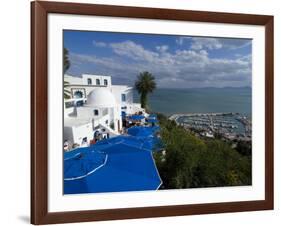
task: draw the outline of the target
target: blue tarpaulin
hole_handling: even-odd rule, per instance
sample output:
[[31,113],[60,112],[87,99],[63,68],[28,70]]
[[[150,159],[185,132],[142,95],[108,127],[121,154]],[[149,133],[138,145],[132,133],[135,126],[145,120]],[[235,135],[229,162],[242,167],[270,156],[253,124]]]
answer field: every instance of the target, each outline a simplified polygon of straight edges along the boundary
[[[88,148],[85,152],[92,151],[93,155],[99,159],[105,160],[97,170],[93,170],[93,165],[86,159],[90,156],[85,155],[81,155],[79,161],[83,161],[84,157],[86,158],[84,164],[73,161],[72,164],[78,163],[77,167],[72,165],[72,169],[77,169],[64,174],[68,176],[64,181],[64,193],[67,194],[88,193],[105,192],[135,191],[152,190],[158,189],[162,182],[154,162],[151,152],[132,146],[122,143],[109,144],[103,143],[104,144],[94,145]],[[76,158],[79,152],[84,152],[84,147],[78,150],[73,152],[73,158]],[[70,153],[67,153],[66,163],[71,158]],[[68,164],[64,164],[64,170],[67,171]],[[87,164],[91,164],[88,168]],[[82,177],[82,174],[87,176]]]

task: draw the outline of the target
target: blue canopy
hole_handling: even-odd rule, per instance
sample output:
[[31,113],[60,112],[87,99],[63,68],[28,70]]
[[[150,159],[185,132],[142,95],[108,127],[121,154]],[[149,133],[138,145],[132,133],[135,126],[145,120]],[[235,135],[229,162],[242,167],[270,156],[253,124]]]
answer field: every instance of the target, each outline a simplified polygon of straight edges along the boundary
[[94,146],[96,150],[103,151],[103,149],[109,147],[106,145],[113,145],[122,143],[127,145],[143,149],[143,150],[152,151],[157,151],[162,149],[163,147],[162,143],[160,138],[153,136],[144,137],[138,136],[134,136],[128,135],[130,136],[118,136],[108,139],[102,140],[96,143]]
[[134,126],[132,127],[127,130],[128,134],[132,135],[133,136],[141,136],[146,137],[154,135],[155,133],[156,132],[160,130],[160,127],[158,126]]
[[95,170],[103,165],[106,159],[106,155],[104,153],[98,152],[94,152],[92,148],[88,147],[86,148],[80,148],[76,149],[70,156],[70,152],[65,154],[64,159],[64,179],[82,177],[90,172],[94,171]]
[[160,126],[152,126],[151,128],[154,133],[160,131]]
[[141,120],[145,118],[143,115],[132,115],[128,117],[130,120],[140,121]]
[[135,127],[132,127],[127,130],[128,134],[129,134],[133,136],[142,136],[146,137],[148,136],[152,136],[154,132],[152,128],[152,127],[137,126],[133,126]]
[[[132,191],[155,190],[160,186],[162,182],[154,162],[151,152],[143,151],[143,149],[127,145],[123,143],[109,144],[105,143],[91,146],[92,153],[99,153],[103,156],[106,156],[103,164],[97,170],[90,170],[94,167],[84,171],[86,176],[81,175],[77,178],[74,177],[78,175],[74,171],[72,176],[70,172],[66,175],[68,176],[64,181],[64,194],[90,193],[99,192],[109,192]],[[66,167],[69,164],[64,164],[64,170],[67,171]],[[73,166],[73,169],[80,167]],[[102,147],[102,151],[97,150]],[[72,164],[77,164],[74,160]],[[74,151],[74,156],[77,155]],[[83,161],[83,156],[80,160]],[[95,157],[99,158],[97,154]]]
[[135,137],[131,136],[120,135],[120,136],[113,137],[108,139],[106,139],[99,141],[94,145],[96,149],[101,150],[108,146],[106,145],[113,145],[123,143],[130,146],[140,147],[143,142]]
[[153,137],[146,139],[143,144],[142,148],[149,149],[152,151],[158,151],[163,150],[163,146],[164,147],[162,142],[160,138],[153,136]]

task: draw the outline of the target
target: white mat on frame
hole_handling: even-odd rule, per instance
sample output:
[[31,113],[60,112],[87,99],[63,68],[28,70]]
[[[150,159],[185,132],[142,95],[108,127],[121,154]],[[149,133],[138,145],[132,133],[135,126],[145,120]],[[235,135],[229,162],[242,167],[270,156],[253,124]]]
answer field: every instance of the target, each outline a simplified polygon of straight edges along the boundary
[[[49,194],[48,207],[50,212],[118,208],[173,205],[223,202],[257,200],[263,200],[265,183],[264,178],[265,164],[264,142],[265,129],[264,125],[265,111],[264,99],[265,95],[264,62],[264,44],[264,26],[218,24],[190,22],[167,21],[161,20],[131,19],[123,18],[86,16],[51,14],[48,19],[48,88],[49,106],[48,113],[49,125],[48,176]],[[205,188],[173,190],[134,192],[107,193],[75,195],[63,195],[63,175],[62,162],[63,123],[62,72],[62,67],[63,29],[98,31],[106,31],[161,34],[226,37],[249,38],[253,38],[252,47],[252,92],[253,90],[252,102],[253,146],[253,160],[252,173],[253,182],[252,186],[213,188]]]

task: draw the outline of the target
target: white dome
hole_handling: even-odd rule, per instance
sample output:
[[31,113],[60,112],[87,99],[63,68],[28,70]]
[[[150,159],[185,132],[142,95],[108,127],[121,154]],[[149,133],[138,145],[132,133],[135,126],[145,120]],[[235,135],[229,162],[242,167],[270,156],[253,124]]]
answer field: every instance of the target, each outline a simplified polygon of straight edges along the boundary
[[87,97],[87,105],[92,106],[90,107],[105,108],[110,107],[114,107],[116,106],[116,102],[115,98],[111,92],[106,88],[97,88],[92,91],[91,91]]

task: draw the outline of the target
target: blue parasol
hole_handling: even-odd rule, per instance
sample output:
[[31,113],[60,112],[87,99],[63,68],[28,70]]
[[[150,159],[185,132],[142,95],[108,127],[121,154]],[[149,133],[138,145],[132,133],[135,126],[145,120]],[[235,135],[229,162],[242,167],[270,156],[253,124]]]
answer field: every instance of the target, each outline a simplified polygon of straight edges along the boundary
[[[79,165],[75,166],[78,162],[73,161],[72,164],[73,164],[71,172],[65,173],[64,184],[64,194],[90,193],[99,192],[109,192],[132,191],[157,190],[162,182],[154,162],[151,152],[145,151],[141,148],[128,145],[124,143],[112,144],[105,144],[94,145],[89,148],[90,153],[100,153],[105,158],[103,164],[98,169],[93,170],[94,166],[88,167],[89,161],[87,160],[89,156],[86,158],[81,157]],[[103,146],[102,153],[98,150],[97,146]],[[80,166],[85,166],[85,171],[80,171]],[[69,161],[69,153],[68,157],[65,161]],[[69,164],[65,164],[65,166],[69,167]],[[78,169],[78,173],[73,170]],[[77,153],[74,153],[74,159]],[[98,156],[92,155],[93,158]],[[65,167],[64,171],[68,171]]]

